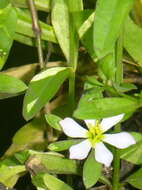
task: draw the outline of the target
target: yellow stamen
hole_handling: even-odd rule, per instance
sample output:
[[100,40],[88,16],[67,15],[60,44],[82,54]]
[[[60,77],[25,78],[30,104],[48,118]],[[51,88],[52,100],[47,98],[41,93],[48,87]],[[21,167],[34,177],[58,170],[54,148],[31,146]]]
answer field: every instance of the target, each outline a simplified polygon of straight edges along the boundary
[[93,147],[94,147],[96,143],[98,143],[102,141],[104,137],[103,132],[101,129],[101,127],[99,121],[96,121],[96,123],[94,126],[91,124],[89,124],[88,128],[89,126],[89,131],[87,132],[87,136],[91,143]]

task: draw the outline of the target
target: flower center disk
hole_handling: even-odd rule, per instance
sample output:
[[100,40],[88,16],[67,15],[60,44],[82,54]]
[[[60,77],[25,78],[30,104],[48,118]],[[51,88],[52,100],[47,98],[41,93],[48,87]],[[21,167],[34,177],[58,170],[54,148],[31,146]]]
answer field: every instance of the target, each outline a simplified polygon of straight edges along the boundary
[[89,125],[89,131],[87,133],[87,137],[91,143],[93,147],[97,144],[95,143],[98,143],[102,141],[104,137],[103,130],[102,132],[101,127],[99,123],[97,122],[95,126]]

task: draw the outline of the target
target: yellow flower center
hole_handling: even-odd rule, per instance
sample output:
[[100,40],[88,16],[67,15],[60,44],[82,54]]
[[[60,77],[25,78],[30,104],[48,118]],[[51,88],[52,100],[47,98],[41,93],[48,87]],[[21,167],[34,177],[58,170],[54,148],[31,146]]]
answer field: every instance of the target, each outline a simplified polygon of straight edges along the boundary
[[103,130],[102,132],[101,127],[99,121],[96,121],[96,124],[94,126],[91,124],[88,125],[89,129],[89,131],[87,133],[87,137],[91,143],[93,147],[94,147],[96,143],[98,143],[102,141],[104,137]]

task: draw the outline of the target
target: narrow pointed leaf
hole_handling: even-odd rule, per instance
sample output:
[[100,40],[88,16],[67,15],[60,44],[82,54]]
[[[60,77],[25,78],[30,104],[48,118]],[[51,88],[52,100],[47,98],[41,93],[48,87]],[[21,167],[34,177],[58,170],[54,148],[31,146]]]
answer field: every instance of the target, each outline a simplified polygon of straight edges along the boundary
[[[35,3],[37,10],[46,11],[46,12],[49,11],[50,7],[50,0],[34,0],[35,2]],[[12,4],[13,5],[17,7],[26,8],[28,8],[27,1],[25,0],[10,0],[10,1]]]
[[94,14],[93,10],[85,10],[81,11],[73,13],[74,22],[76,26],[76,28],[78,32],[79,37],[82,43],[94,61],[95,61],[96,57],[95,50],[94,52],[93,45],[93,26],[94,18],[95,14]]
[[[16,30],[17,33],[25,35],[31,37],[35,37],[35,35],[32,28],[32,20],[29,14],[26,13],[20,9],[17,8],[16,11],[17,9],[18,18]],[[50,41],[56,43],[57,43],[57,41],[52,26],[49,25],[41,21],[39,21],[42,32],[41,39],[46,41]]]
[[2,69],[8,57],[9,53],[10,50],[14,39],[14,35],[17,23],[17,16],[15,8],[13,8],[9,3],[8,6],[2,9],[0,9],[0,69]]
[[135,24],[133,20],[129,17],[128,16],[126,23],[125,22],[124,38],[124,46],[127,51],[132,58],[136,61],[137,61],[140,66],[142,66],[142,53],[141,55],[142,49],[142,45],[141,47],[142,41],[142,28]]
[[69,60],[69,51],[70,47],[69,34],[70,36],[69,27],[69,12],[67,2],[64,0],[52,0],[51,4],[52,6],[52,13],[51,13],[53,28],[54,26],[55,33],[61,48],[67,60],[68,62]]
[[111,53],[117,39],[120,33],[122,25],[123,25],[126,18],[129,12],[132,7],[134,1],[132,0],[122,0],[124,1],[116,0],[108,0],[106,1],[102,0],[98,0],[97,3],[95,12],[94,31],[94,49],[99,59],[105,56],[106,54]]

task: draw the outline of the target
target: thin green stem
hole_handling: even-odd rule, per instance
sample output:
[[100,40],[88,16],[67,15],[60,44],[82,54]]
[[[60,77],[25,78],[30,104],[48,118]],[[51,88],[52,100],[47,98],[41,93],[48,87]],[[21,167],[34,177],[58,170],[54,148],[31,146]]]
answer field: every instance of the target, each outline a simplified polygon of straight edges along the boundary
[[70,76],[69,79],[69,103],[71,114],[73,112],[75,105],[75,73],[76,72],[72,71]]
[[[113,172],[113,177],[112,186],[112,190],[119,190],[120,188],[119,184],[120,174],[120,154],[119,156],[120,152],[119,149],[115,149],[114,153],[114,157],[113,168],[114,169]],[[116,124],[115,131],[116,132],[120,132],[120,129],[121,127],[119,123],[117,126]]]
[[40,68],[43,69],[45,65],[44,62],[43,53],[41,39],[41,29],[39,23],[38,16],[35,4],[36,3],[32,0],[28,0],[28,2],[31,13],[32,18],[33,30],[35,34],[37,43],[38,55]]
[[119,38],[116,44],[116,82],[117,84],[121,84],[123,81],[123,59],[122,61],[123,55],[123,31],[122,31],[120,36],[119,37]]
[[114,166],[113,181],[113,186],[112,190],[119,190],[119,185],[120,171],[120,163],[119,150],[116,149],[115,152],[114,161],[114,165],[112,166]]

